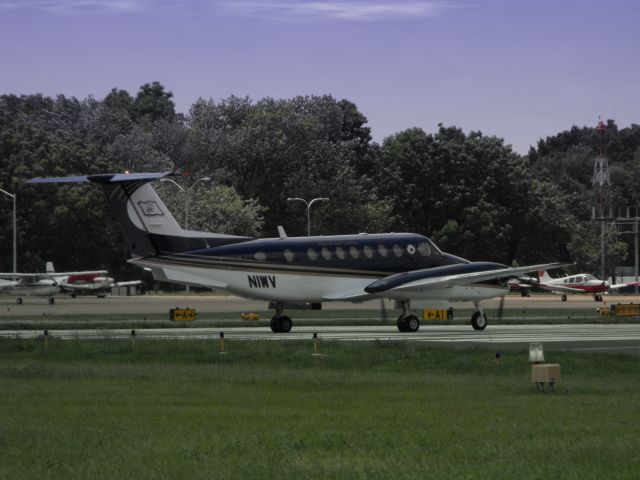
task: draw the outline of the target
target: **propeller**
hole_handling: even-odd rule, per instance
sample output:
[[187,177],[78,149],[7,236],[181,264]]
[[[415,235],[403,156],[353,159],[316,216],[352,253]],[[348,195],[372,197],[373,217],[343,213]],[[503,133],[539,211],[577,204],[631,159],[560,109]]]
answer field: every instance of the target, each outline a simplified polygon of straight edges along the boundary
[[504,311],[504,305],[506,294],[502,296],[501,295],[496,318],[496,322],[501,322],[503,317]]
[[384,298],[381,298],[380,300],[381,304],[380,309],[381,307],[381,318],[383,323],[387,323],[388,319],[388,314],[384,300]]

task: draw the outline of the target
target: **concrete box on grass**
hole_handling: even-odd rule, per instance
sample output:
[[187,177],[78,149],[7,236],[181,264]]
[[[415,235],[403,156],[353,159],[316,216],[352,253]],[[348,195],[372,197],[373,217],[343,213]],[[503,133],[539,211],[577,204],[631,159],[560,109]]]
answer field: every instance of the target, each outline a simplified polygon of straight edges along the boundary
[[560,364],[532,364],[531,379],[532,382],[541,383],[557,383],[560,379]]

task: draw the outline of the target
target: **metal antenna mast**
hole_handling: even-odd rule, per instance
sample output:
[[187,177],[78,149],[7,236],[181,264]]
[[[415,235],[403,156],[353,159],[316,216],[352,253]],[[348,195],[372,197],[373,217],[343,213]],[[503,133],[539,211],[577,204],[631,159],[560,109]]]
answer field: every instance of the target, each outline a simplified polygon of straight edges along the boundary
[[603,122],[600,120],[596,129],[598,136],[598,153],[595,158],[592,182],[596,195],[596,211],[594,217],[600,220],[601,228],[601,278],[605,281],[605,234],[606,212],[610,183],[608,163],[606,155],[606,145],[605,140],[606,128]]

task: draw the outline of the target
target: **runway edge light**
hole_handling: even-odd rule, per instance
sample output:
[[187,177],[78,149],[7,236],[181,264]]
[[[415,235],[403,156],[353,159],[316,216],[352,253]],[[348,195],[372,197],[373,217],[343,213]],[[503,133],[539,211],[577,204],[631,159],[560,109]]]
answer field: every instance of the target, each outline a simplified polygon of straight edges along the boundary
[[540,363],[544,362],[543,347],[541,343],[530,343],[529,348],[529,363]]

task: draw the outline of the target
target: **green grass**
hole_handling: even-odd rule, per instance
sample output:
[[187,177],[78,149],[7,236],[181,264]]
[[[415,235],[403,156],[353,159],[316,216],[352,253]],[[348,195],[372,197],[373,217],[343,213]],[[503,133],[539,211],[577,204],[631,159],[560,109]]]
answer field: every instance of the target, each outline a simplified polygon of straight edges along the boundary
[[228,355],[218,355],[218,341],[50,341],[46,351],[41,341],[0,340],[0,478],[133,478],[137,479],[220,478],[637,478],[640,465],[640,356],[631,354],[582,354],[546,350],[546,360],[562,364],[562,379],[555,394],[539,394],[529,381],[530,367],[524,349],[503,350],[500,364],[496,364],[493,349],[436,347],[404,343],[320,344],[321,357],[311,356],[311,342],[227,342]]

